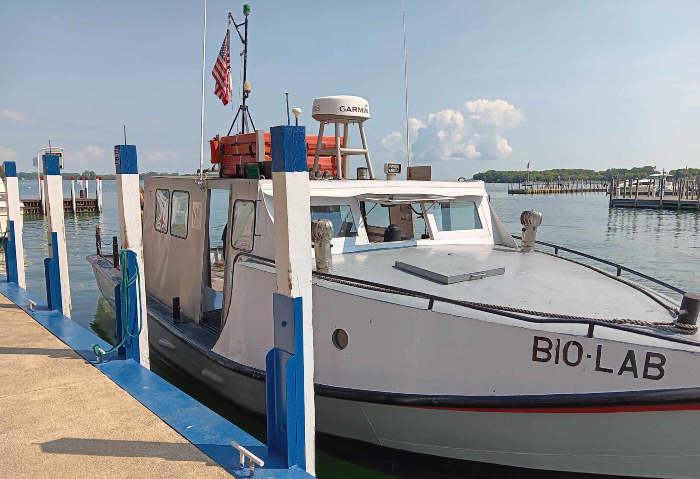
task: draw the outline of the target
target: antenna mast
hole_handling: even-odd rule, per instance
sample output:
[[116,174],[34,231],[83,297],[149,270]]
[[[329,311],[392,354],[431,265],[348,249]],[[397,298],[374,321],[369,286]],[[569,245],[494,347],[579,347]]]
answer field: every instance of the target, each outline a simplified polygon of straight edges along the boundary
[[410,144],[409,121],[408,89],[407,74],[407,63],[406,40],[406,25],[405,8],[405,4],[402,3],[403,21],[403,38],[404,60],[405,93],[405,103],[406,125],[406,136],[407,158],[407,172],[410,165]]
[[205,79],[206,57],[206,27],[207,5],[207,0],[204,0],[204,16],[203,39],[203,52],[202,71],[201,94],[201,107],[200,130],[200,156],[199,179],[201,182],[203,178],[204,139],[204,115],[205,93]]
[[[246,105],[246,100],[251,92],[251,86],[249,82],[247,82],[247,62],[248,40],[248,17],[250,13],[250,4],[244,4],[243,8],[243,12],[245,19],[243,23],[237,24],[231,12],[229,12],[229,17],[235,27],[240,39],[244,46],[243,57],[243,89],[242,102],[228,132],[229,136],[239,115],[242,114],[241,133],[242,134],[246,133],[246,128],[248,120],[249,120],[254,131],[256,129],[251,116]],[[244,34],[241,34],[240,27],[244,26]]]

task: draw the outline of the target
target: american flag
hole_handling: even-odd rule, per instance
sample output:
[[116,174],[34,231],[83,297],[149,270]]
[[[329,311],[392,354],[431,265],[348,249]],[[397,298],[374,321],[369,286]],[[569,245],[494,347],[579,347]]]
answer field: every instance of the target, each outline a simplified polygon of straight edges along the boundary
[[230,62],[230,31],[228,29],[219,54],[216,61],[212,74],[216,82],[214,94],[220,98],[224,105],[227,105],[230,99],[231,85]]

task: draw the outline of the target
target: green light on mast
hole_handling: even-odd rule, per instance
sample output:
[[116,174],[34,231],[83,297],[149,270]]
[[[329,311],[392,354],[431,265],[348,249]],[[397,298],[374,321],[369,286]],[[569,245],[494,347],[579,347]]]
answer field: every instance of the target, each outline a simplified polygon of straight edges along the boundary
[[244,4],[243,8],[243,12],[245,16],[248,16],[250,13],[250,5],[248,4]]

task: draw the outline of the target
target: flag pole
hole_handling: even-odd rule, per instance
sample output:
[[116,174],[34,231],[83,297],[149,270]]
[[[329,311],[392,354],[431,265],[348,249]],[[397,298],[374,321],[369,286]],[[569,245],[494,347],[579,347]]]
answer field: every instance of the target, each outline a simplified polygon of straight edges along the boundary
[[410,143],[409,120],[408,90],[407,75],[407,63],[406,40],[406,29],[405,8],[405,4],[402,3],[403,21],[403,34],[404,66],[405,88],[406,131],[407,159],[407,175],[408,173],[408,169],[410,166]]
[[204,16],[203,39],[203,51],[202,70],[201,93],[201,109],[200,132],[200,157],[199,178],[201,182],[203,179],[203,168],[204,146],[204,115],[205,93],[205,78],[206,56],[206,34],[207,0],[204,0]]

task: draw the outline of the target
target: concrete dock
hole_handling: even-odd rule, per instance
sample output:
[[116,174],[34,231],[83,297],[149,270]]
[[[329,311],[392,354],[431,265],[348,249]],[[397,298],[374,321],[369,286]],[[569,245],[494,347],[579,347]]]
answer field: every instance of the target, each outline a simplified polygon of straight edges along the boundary
[[167,477],[227,478],[231,475],[152,412],[5,297],[0,294],[0,469],[3,477],[20,478]]

